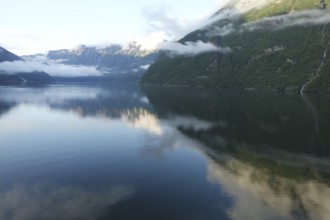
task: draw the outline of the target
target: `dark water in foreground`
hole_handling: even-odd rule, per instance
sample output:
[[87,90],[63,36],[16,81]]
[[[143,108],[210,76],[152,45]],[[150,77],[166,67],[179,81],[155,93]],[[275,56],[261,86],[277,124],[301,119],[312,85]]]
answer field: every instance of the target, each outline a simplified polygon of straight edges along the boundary
[[330,98],[326,96],[308,96],[303,99],[299,96],[270,93],[221,91],[200,89],[146,87],[141,89],[134,86],[100,86],[55,85],[47,87],[0,87],[0,220],[64,220],[68,219],[91,220],[115,219],[124,220],[205,220],[234,219],[238,220],[253,219],[330,219]]

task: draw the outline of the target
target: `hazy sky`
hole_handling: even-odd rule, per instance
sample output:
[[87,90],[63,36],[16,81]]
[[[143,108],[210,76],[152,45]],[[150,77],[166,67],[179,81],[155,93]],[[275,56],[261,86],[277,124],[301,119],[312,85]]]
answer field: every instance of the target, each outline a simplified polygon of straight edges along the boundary
[[79,44],[92,44],[123,43],[132,40],[137,40],[148,46],[163,38],[172,39],[176,37],[180,37],[184,32],[194,28],[194,24],[218,10],[220,5],[229,0],[129,0],[36,0],[0,0],[1,5],[0,22],[0,45],[19,55],[39,53],[43,53],[52,49],[71,48]]

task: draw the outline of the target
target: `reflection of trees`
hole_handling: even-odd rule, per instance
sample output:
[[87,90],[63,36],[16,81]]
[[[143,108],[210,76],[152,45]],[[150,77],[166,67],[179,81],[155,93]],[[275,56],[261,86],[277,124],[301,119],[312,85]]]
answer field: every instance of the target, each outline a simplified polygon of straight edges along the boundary
[[[319,171],[327,171],[329,164],[327,160],[319,157],[329,155],[328,149],[318,144],[320,142],[313,142],[315,133],[314,130],[314,117],[299,96],[268,93],[259,94],[253,93],[230,92],[199,89],[193,89],[165,88],[143,87],[150,101],[154,106],[160,117],[165,118],[177,118],[181,115],[189,115],[193,118],[197,118],[210,121],[213,125],[202,129],[180,126],[179,122],[175,125],[181,132],[188,136],[201,142],[210,148],[218,152],[224,152],[230,154],[255,166],[264,167],[275,173],[279,172],[283,175],[288,176],[292,176],[296,175],[300,177],[311,178]],[[281,169],[277,170],[273,168],[281,164]],[[326,105],[321,108],[330,108]],[[329,116],[323,115],[322,117],[326,118]],[[328,129],[324,125],[323,129]],[[295,169],[299,167],[303,169]],[[317,169],[315,173],[313,169]]]
[[[176,128],[183,134],[201,143],[205,147],[203,151],[209,156],[209,180],[219,184],[233,199],[234,205],[228,213],[234,219],[327,219],[330,214],[330,163],[328,159],[330,152],[329,146],[330,142],[328,135],[329,129],[329,115],[325,114],[330,110],[329,97],[325,96],[312,98],[315,102],[315,112],[311,112],[309,108],[299,96],[274,93],[254,93],[232,92],[198,89],[160,88],[145,87],[143,89],[159,115],[165,122],[167,118],[175,118],[183,115],[211,122],[212,126],[202,129],[180,126],[178,122]],[[315,132],[315,126],[319,128],[319,132]],[[321,141],[315,141],[316,136]],[[315,117],[319,117],[316,122]]]
[[154,106],[159,116],[165,118],[172,115],[176,116],[185,115],[189,115],[202,120],[207,120],[214,123],[221,122],[207,130],[198,131],[186,129],[182,129],[183,132],[191,136],[202,140],[210,145],[214,146],[214,142],[220,137],[226,141],[226,146],[221,147],[237,146],[239,144],[252,148],[258,151],[263,150],[267,147],[279,150],[323,156],[330,155],[330,148],[323,145],[330,146],[330,138],[327,134],[330,130],[330,123],[325,123],[330,121],[330,116],[322,113],[330,111],[329,97],[324,96],[319,108],[320,136],[324,143],[321,146],[320,142],[315,141],[315,123],[314,116],[306,106],[303,100],[297,95],[288,95],[268,92],[265,93],[200,89],[180,88],[165,88],[143,87],[142,89],[148,97],[150,101]]

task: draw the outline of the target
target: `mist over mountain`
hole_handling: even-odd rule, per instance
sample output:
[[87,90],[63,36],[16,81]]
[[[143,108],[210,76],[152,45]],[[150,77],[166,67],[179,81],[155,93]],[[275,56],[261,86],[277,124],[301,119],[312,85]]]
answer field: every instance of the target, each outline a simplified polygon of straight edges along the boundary
[[276,1],[236,0],[231,2],[212,16],[204,27],[190,33],[177,42],[170,42],[161,47],[162,50],[141,80],[145,84],[180,85],[186,85],[229,88],[258,89],[272,89],[284,91],[330,91],[330,59],[328,54],[330,31],[330,13],[326,6],[330,5],[330,0],[306,0],[298,1],[290,0],[286,1],[282,0]]
[[2,47],[0,47],[0,85],[22,84],[29,83],[48,83],[53,81],[52,77],[50,77],[50,75],[43,71],[30,70],[26,70],[25,68],[19,70],[19,69],[13,72],[11,68],[7,68],[16,62],[23,63],[25,62],[22,58],[13,53],[10,52]]
[[48,52],[47,57],[50,60],[67,65],[71,65],[92,66],[103,72],[105,78],[112,78],[116,80],[131,81],[137,81],[153,61],[156,56],[157,52],[144,49],[137,42],[131,42],[124,45],[119,45],[117,44],[100,47],[96,46],[91,46],[81,45],[72,49],[66,49],[51,51]]
[[144,73],[156,56],[156,52],[144,49],[137,42],[131,42],[124,45],[119,45],[115,44],[106,46],[91,46],[81,45],[72,49],[65,49],[53,51],[49,51],[47,55],[42,54],[28,55],[20,57],[2,48],[0,58],[4,62],[0,62],[0,71],[2,71],[3,78],[2,81],[8,83],[24,83],[31,80],[29,74],[24,74],[24,77],[13,77],[19,73],[39,73],[48,73],[54,81],[61,82],[137,82]]

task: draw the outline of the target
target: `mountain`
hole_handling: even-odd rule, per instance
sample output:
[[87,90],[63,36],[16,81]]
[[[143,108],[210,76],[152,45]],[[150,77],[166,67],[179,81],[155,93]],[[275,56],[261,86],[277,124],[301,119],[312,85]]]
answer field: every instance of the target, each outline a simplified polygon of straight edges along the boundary
[[20,57],[10,52],[4,48],[2,47],[0,47],[0,62],[10,61],[9,62],[15,61],[22,60]]
[[105,72],[105,78],[121,80],[125,81],[128,80],[138,80],[156,56],[156,52],[143,49],[137,42],[132,42],[125,45],[112,45],[104,47],[99,47],[82,45],[70,50],[66,49],[51,51],[49,51],[47,55],[48,59],[54,60],[60,63],[70,65],[78,65],[95,66],[101,71]]
[[[49,83],[53,81],[53,79],[50,75],[45,72],[39,71],[27,72],[23,72],[9,73],[6,71],[1,69],[1,66],[0,68],[0,85],[24,84],[27,83]],[[9,62],[20,61],[24,62],[24,60],[20,57],[16,55],[1,47],[0,48],[0,63],[3,62]]]
[[211,17],[215,22],[189,34],[177,42],[183,46],[187,46],[193,42],[210,42],[217,47],[230,48],[231,53],[222,53],[221,50],[199,54],[195,56],[187,55],[174,55],[170,51],[162,50],[140,81],[144,84],[179,85],[185,85],[230,88],[257,89],[266,89],[286,91],[330,91],[330,58],[328,49],[330,40],[330,19],[329,10],[325,8],[330,4],[330,0],[273,0],[267,1],[245,0],[235,0]]
[[50,83],[54,81],[52,77],[48,74],[45,72],[36,71],[32,72],[22,72],[18,73],[10,74],[3,72],[0,71],[0,85],[7,85],[32,83]]

